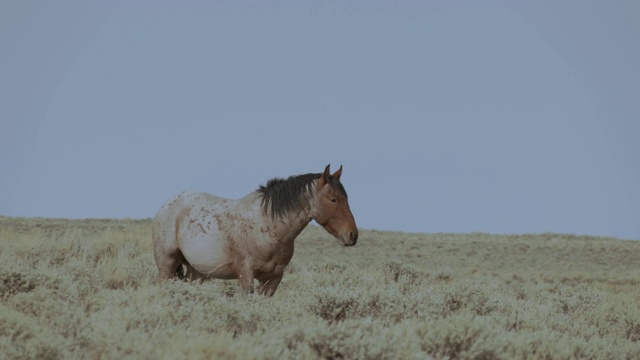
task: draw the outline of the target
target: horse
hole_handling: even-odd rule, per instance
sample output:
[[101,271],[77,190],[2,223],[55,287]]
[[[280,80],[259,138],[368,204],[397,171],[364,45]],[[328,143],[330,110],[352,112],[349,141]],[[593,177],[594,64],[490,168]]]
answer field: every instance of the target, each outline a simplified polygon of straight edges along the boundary
[[342,166],[332,175],[328,164],[322,173],[312,173],[282,178],[273,178],[256,190],[237,200],[228,199],[202,192],[185,192],[178,194],[161,206],[153,220],[152,233],[154,256],[159,272],[158,279],[184,278],[188,274],[190,279],[238,279],[242,294],[254,293],[254,278],[259,282],[258,293],[269,297],[273,296],[294,253],[294,240],[313,219],[344,246],[354,246],[358,238],[358,229],[349,206],[347,193],[341,182]]

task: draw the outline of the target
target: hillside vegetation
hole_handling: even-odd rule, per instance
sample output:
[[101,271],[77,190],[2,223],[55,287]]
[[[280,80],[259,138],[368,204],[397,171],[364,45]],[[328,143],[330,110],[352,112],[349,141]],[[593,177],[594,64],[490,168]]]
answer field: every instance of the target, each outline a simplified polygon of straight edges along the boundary
[[300,358],[453,359],[640,359],[640,241],[552,234],[505,236],[482,234],[416,234],[362,230],[358,245],[347,249],[318,227],[309,226],[296,241],[295,254],[275,295],[271,298],[241,296],[235,281],[182,282],[177,280],[158,283],[156,266],[153,260],[149,220],[68,220],[0,218],[0,352],[5,359],[124,359],[209,359],[213,358],[266,359]]

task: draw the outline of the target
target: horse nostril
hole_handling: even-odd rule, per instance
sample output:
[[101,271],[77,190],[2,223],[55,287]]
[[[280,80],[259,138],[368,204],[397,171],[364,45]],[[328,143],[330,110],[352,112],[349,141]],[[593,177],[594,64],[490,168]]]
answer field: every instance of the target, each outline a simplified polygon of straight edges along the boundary
[[354,242],[357,241],[358,235],[358,234],[353,231],[352,230],[349,234],[350,238],[350,240]]

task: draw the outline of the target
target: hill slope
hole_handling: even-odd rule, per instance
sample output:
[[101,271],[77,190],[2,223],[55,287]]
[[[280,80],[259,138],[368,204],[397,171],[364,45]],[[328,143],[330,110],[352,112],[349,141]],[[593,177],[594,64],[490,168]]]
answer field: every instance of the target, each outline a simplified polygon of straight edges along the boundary
[[150,238],[150,220],[98,220],[20,219],[0,217],[0,349],[10,358],[204,358],[431,358],[640,358],[640,242],[553,234],[509,236],[481,234],[413,234],[362,230],[358,245],[345,249],[321,229],[310,225],[297,240],[295,255],[274,298],[266,299],[259,296],[240,297],[235,281],[210,281],[198,284],[176,281],[157,283]]

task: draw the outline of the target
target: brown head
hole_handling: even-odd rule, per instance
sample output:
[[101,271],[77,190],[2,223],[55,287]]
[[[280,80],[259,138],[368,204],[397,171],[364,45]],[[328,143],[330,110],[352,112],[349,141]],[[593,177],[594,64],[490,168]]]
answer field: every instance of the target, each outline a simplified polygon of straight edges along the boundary
[[343,246],[352,246],[356,244],[358,236],[358,230],[349,206],[347,194],[344,188],[340,182],[340,178],[342,173],[342,166],[333,174],[330,173],[330,165],[327,165],[324,171],[319,178],[316,185],[316,194],[315,205],[312,211],[312,216],[315,221],[338,239]]

